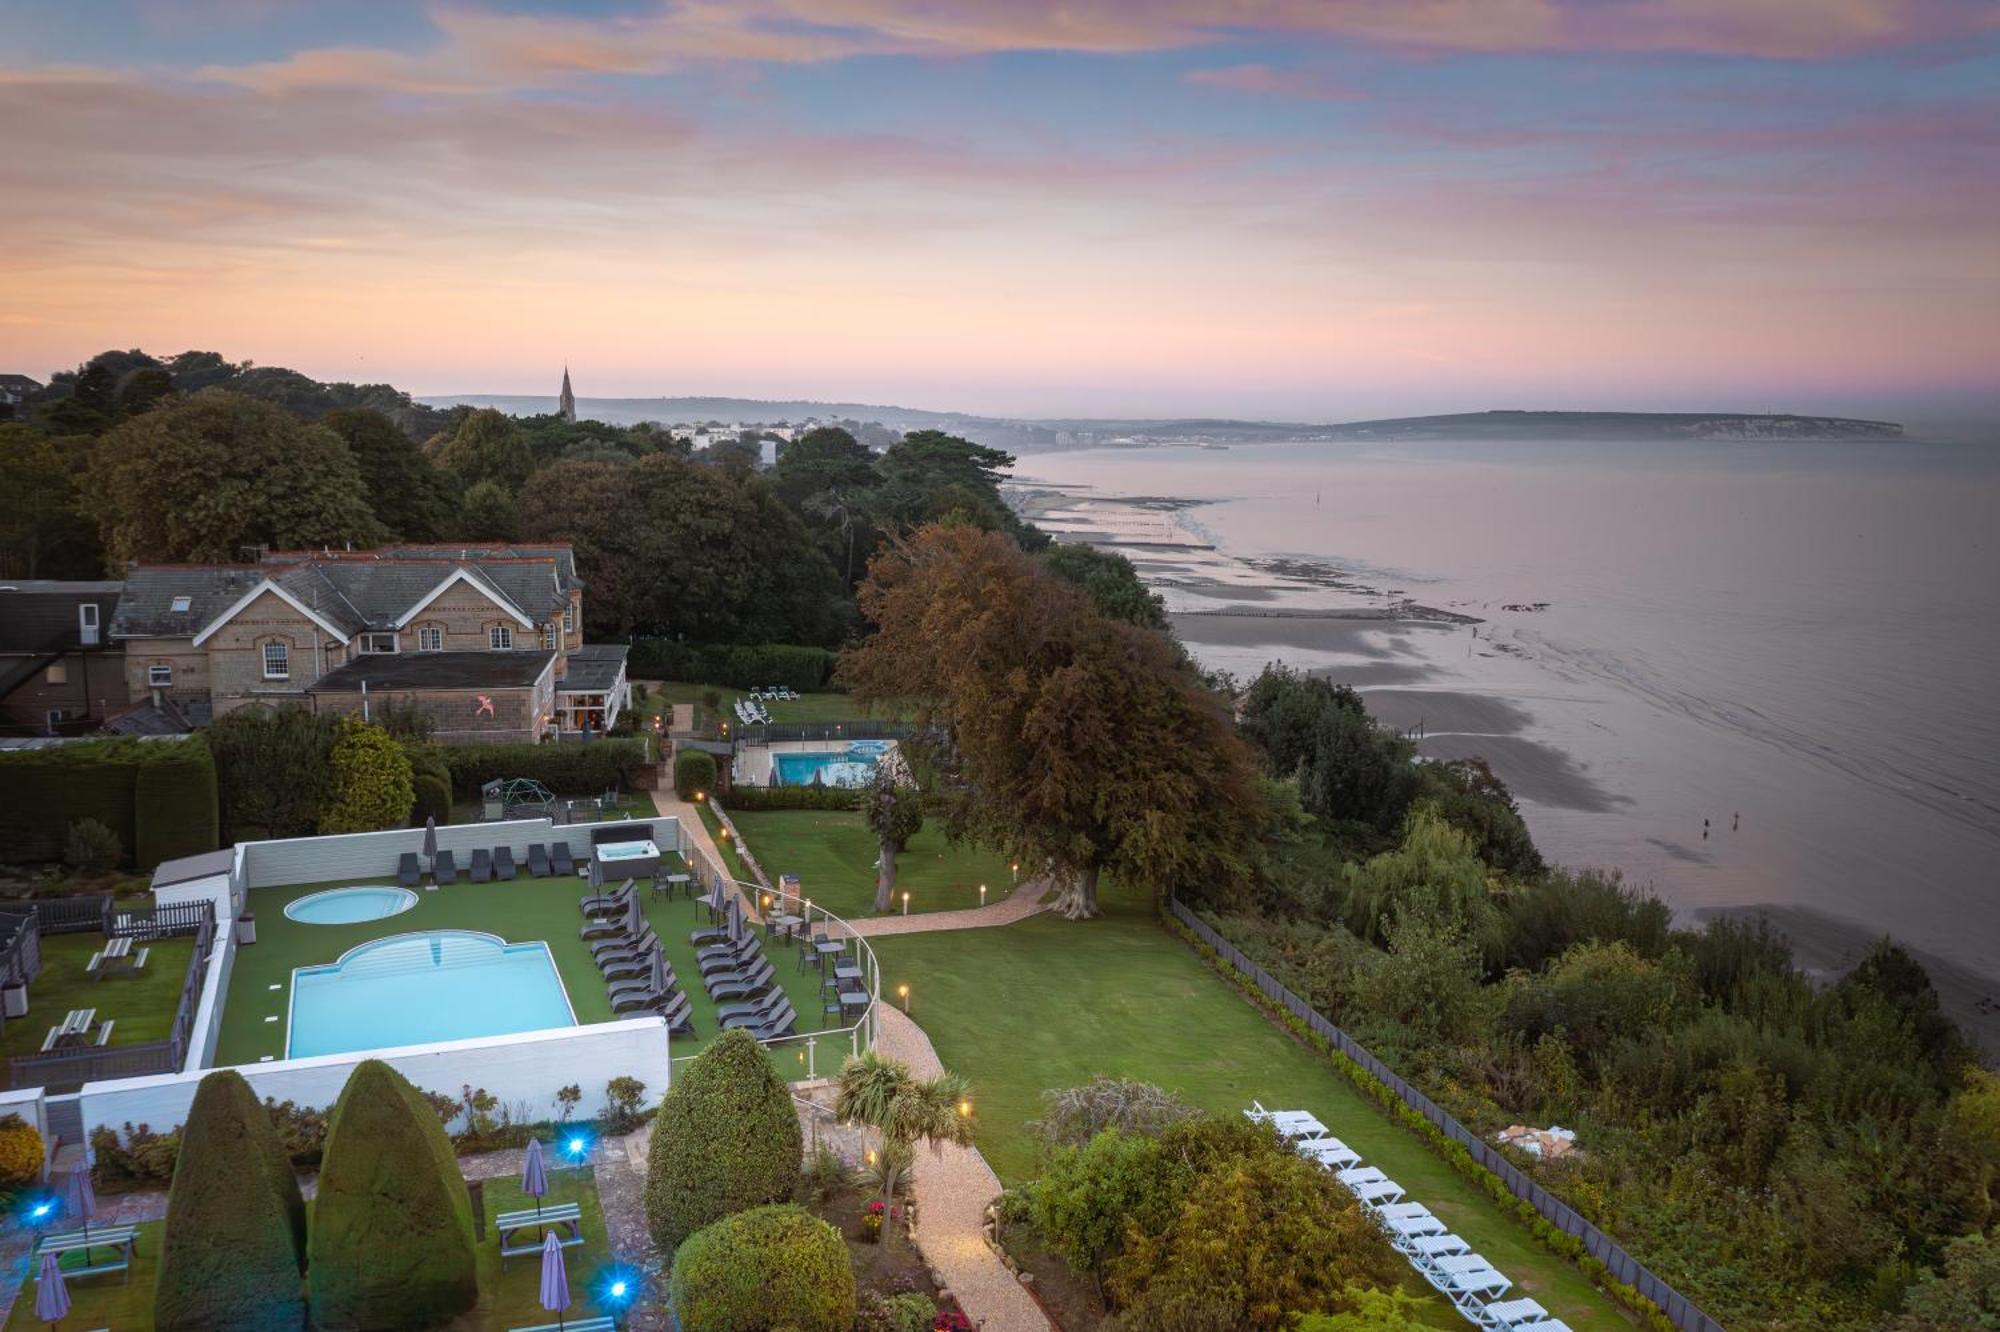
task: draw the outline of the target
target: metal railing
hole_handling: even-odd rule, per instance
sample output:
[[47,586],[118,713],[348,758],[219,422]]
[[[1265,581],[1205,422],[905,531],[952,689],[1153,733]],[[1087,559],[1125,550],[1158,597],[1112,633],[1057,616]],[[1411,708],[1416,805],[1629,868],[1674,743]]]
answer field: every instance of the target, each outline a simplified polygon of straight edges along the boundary
[[1177,899],[1167,901],[1169,914],[1268,997],[1372,1076],[1384,1083],[1400,1100],[1465,1149],[1479,1165],[1496,1175],[1510,1192],[1562,1232],[1581,1241],[1586,1253],[1605,1265],[1611,1276],[1652,1302],[1681,1332],[1724,1332],[1723,1327],[1683,1295],[1632,1257],[1621,1245],[1527,1175],[1502,1154],[1399,1075],[1231,943]]
[[41,971],[39,914],[32,904],[0,909],[0,934],[4,934],[5,940],[0,946],[0,977],[8,985],[23,984],[33,979]]
[[908,723],[866,718],[828,722],[731,724],[730,735],[739,743],[755,744],[772,742],[863,739],[904,739],[916,733],[917,728]]

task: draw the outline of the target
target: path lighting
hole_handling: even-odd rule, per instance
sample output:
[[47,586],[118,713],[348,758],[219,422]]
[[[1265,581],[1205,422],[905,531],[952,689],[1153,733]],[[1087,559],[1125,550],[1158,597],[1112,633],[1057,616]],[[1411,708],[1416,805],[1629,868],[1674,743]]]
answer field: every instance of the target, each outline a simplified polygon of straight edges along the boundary
[[987,886],[983,883],[979,885],[979,900],[982,908],[986,903]]
[[906,1014],[910,1012],[910,988],[908,984],[903,984],[898,986],[898,995],[902,1002],[902,1005]]
[[701,803],[705,801],[705,792],[699,790],[695,793],[694,798],[697,803]]
[[971,1106],[969,1100],[961,1100],[958,1104],[958,1112],[961,1117],[969,1117],[971,1113]]
[[907,916],[909,908],[910,893],[906,890],[902,895],[902,914]]

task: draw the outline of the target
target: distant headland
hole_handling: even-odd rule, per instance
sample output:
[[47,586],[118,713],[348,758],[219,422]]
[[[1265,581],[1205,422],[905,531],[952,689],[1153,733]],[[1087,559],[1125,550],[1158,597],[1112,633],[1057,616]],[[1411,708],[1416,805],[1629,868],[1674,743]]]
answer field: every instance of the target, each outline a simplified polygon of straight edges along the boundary
[[1350,422],[1326,428],[1335,438],[1482,439],[1859,439],[1900,438],[1905,430],[1900,423],[1864,419],[1789,414],[1601,412],[1524,410],[1491,410],[1482,412]]

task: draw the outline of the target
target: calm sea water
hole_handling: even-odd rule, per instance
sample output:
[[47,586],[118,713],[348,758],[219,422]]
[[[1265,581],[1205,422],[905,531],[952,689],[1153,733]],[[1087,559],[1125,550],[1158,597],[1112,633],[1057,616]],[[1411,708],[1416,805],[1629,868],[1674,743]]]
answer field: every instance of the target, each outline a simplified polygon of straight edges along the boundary
[[[1558,861],[1619,867],[1684,911],[1762,904],[1805,908],[1872,933],[1889,932],[1974,971],[2000,975],[2000,447],[1919,443],[1713,443],[1672,444],[1488,443],[1401,445],[1308,444],[1100,451],[1028,456],[1017,477],[1063,488],[1049,525],[1097,540],[1121,540],[1178,611],[1228,612],[1180,618],[1180,633],[1205,663],[1247,673],[1278,659],[1354,681],[1397,725],[1424,725],[1430,753],[1485,752],[1516,787],[1539,843]],[[1403,599],[1479,618],[1476,627],[1309,618]],[[1182,508],[1118,498],[1202,500]]]

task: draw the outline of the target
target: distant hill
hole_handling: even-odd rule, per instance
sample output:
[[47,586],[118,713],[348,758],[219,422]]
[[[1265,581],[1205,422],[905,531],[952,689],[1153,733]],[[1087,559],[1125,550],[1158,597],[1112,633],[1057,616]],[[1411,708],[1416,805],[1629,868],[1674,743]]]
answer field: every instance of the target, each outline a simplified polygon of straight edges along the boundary
[[[990,420],[961,413],[934,412],[893,406],[807,400],[765,400],[723,397],[674,397],[606,398],[578,397],[578,417],[624,426],[646,421],[669,423],[717,421],[724,423],[772,423],[817,418],[835,418],[878,422],[902,430],[950,427],[954,423]],[[464,394],[423,398],[423,402],[440,407],[463,405],[495,409],[518,416],[553,413],[558,405],[555,396]]]
[[1483,412],[1351,422],[1324,429],[1333,438],[1658,440],[1687,439],[1825,439],[1900,438],[1904,432],[1902,424],[1862,419],[1786,414],[1582,412],[1559,411],[1496,410]]

